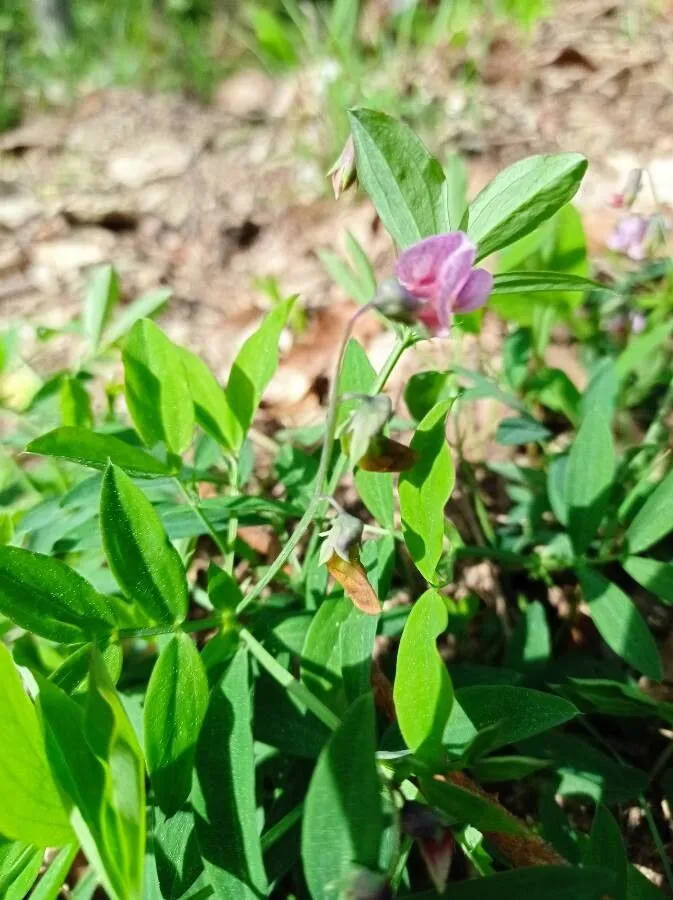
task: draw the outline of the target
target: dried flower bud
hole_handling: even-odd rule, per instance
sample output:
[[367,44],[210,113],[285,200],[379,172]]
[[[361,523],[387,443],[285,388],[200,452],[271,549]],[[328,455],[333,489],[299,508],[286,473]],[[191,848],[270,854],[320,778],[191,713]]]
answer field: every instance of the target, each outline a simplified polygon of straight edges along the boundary
[[455,850],[455,839],[440,817],[431,807],[414,801],[407,801],[402,810],[402,827],[405,833],[416,840],[429,874],[439,895],[444,893]]
[[392,402],[388,396],[384,394],[373,396],[361,395],[359,408],[350,416],[344,436],[343,445],[352,463],[356,465],[367,452],[372,439],[379,435],[392,414]]
[[358,461],[359,468],[371,472],[384,472],[395,473],[407,471],[413,467],[418,458],[418,454],[409,447],[384,435],[379,435],[371,440],[366,452]]
[[362,538],[364,526],[360,519],[342,511],[332,522],[332,525],[321,548],[319,558],[320,564],[326,564],[334,554],[345,562],[349,563],[351,547],[357,548]]
[[339,157],[331,168],[327,174],[331,177],[335,199],[339,199],[340,195],[356,182],[357,177],[354,142],[352,136],[349,136]]
[[424,303],[409,291],[394,277],[385,279],[379,283],[373,302],[374,307],[390,319],[406,324],[411,324],[417,321],[419,313]]
[[344,590],[345,593],[362,612],[368,615],[378,615],[381,611],[381,606],[378,598],[368,579],[359,557],[359,549],[357,545],[353,545],[349,551],[349,558],[346,562],[334,552],[327,562],[327,567],[330,574]]

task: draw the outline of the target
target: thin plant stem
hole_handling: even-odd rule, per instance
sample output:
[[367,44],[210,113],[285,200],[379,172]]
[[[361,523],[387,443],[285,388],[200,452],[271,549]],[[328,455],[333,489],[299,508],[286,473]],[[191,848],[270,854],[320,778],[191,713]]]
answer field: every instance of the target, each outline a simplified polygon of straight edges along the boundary
[[140,628],[120,629],[117,633],[119,639],[148,638],[179,632],[192,633],[219,628],[222,624],[222,615],[220,614],[210,617],[186,621],[173,626],[164,625],[152,626],[145,628]]
[[663,842],[656,823],[652,814],[650,804],[647,798],[642,794],[637,798],[643,809],[644,813],[654,844],[661,859],[664,872],[670,888],[673,890],[673,872],[666,848]]
[[290,694],[294,695],[312,713],[331,730],[335,730],[340,723],[339,717],[334,713],[300,681],[281,665],[246,628],[241,628],[240,637],[253,655],[264,669]]
[[[335,436],[339,394],[339,381],[347,347],[355,324],[362,315],[372,309],[372,304],[367,304],[359,309],[351,319],[346,329],[340,349],[328,401],[324,436],[314,492],[304,514],[290,537],[276,558],[266,571],[238,605],[236,612],[240,614],[247,606],[258,598],[264,589],[282,568],[314,521],[324,516],[327,505],[323,498],[326,493],[332,494],[333,490],[324,491]],[[407,335],[397,342],[378,379],[373,392],[378,393],[387,380],[396,362],[411,338]],[[338,481],[344,471],[347,461],[342,454],[337,463],[330,484]]]
[[226,559],[229,551],[201,509],[199,503],[190,494],[184,485],[178,478],[174,477],[172,480],[185,500],[188,505],[201,521],[217,546],[220,551]]

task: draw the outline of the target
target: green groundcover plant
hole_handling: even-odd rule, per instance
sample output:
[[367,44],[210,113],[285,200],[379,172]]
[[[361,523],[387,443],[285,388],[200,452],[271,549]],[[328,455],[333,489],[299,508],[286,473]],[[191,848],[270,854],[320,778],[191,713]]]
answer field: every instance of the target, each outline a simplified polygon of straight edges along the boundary
[[[356,175],[401,254],[393,277],[377,284],[367,257],[350,238],[350,263],[325,252],[323,262],[361,306],[354,317],[378,314],[395,333],[393,349],[379,372],[346,330],[322,427],[262,435],[255,427],[256,410],[278,364],[278,344],[295,299],[281,299],[239,351],[224,389],[198,355],[172,342],[151,319],[168,295],[155,293],[120,309],[119,279],[109,266],[94,271],[78,329],[87,346],[77,368],[50,375],[25,405],[4,445],[0,563],[0,699],[2,726],[0,882],[2,897],[56,898],[67,881],[75,898],[90,897],[99,886],[110,898],[410,897],[503,898],[646,898],[664,895],[630,863],[618,817],[632,805],[645,817],[640,839],[670,879],[659,806],[672,784],[668,769],[673,706],[647,687],[665,677],[655,631],[673,597],[673,473],[669,472],[666,421],[673,405],[666,265],[614,277],[609,288],[590,280],[580,219],[570,204],[588,165],[578,153],[528,157],[503,171],[468,204],[459,162],[442,166],[405,125],[380,113],[355,108],[350,115]],[[471,463],[445,439],[447,418],[460,424],[477,398],[491,397],[511,411],[498,425],[497,444],[518,448],[510,462]],[[448,331],[455,346],[448,368],[413,374],[405,389],[406,419],[395,414],[385,386],[407,347]],[[479,332],[485,301],[508,324],[502,359],[472,371],[456,363],[461,335]],[[485,559],[500,572],[505,611],[488,610],[473,592],[456,597],[451,587],[465,567]],[[582,347],[590,377],[583,393],[545,359],[551,332],[558,325]],[[102,392],[101,366],[121,349],[123,378],[105,384],[105,411],[94,416],[93,392]],[[273,528],[280,548],[274,558],[254,548],[243,525]],[[639,333],[604,328],[605,323],[637,307],[645,323]],[[336,502],[352,474],[358,498]],[[81,850],[87,868],[74,886],[73,863]],[[498,251],[495,276],[477,264]],[[554,589],[563,593],[563,609],[549,603]]]

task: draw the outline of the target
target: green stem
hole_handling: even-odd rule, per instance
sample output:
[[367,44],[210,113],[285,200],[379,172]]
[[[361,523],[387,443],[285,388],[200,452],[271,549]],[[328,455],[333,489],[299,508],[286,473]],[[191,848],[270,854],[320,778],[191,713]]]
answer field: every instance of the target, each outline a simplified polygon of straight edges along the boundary
[[289,694],[293,694],[312,713],[331,730],[335,730],[340,723],[340,719],[301,682],[280,664],[247,629],[243,628],[240,631],[240,636],[250,651],[262,666]]
[[219,614],[211,617],[186,621],[172,626],[166,625],[151,626],[146,628],[138,628],[120,629],[117,633],[119,639],[148,638],[168,634],[180,632],[192,633],[221,627],[222,623],[222,615]]
[[640,795],[638,799],[643,809],[645,816],[654,844],[661,859],[664,872],[670,888],[673,890],[673,870],[669,859],[667,850],[663,842],[656,823],[652,815],[650,804],[645,795]]
[[226,559],[228,554],[228,549],[223,542],[201,509],[198,501],[193,498],[183,484],[176,476],[172,480],[185,500],[188,505],[201,521],[220,551]]
[[[333,493],[333,488],[342,476],[347,464],[347,459],[341,454],[337,462],[328,490],[324,489],[335,435],[338,406],[338,394],[340,377],[347,346],[355,323],[360,316],[372,308],[370,303],[357,311],[347,326],[338,356],[334,378],[331,385],[321,454],[314,492],[304,514],[287,542],[271,565],[238,605],[236,612],[240,614],[247,606],[258,598],[264,589],[282,568],[314,521],[323,517],[328,505],[323,498],[326,493]],[[374,393],[378,393],[385,384],[396,363],[413,338],[407,333],[397,341],[374,386]]]
[[301,818],[303,811],[303,802],[291,810],[281,819],[269,828],[261,837],[261,848],[265,852],[291,829]]
[[[235,555],[235,544],[238,527],[238,518],[232,515],[228,522],[227,529],[226,543],[227,549],[224,558],[223,564],[224,568],[229,574],[233,574]],[[232,488],[230,492],[230,496],[236,496],[239,494],[238,481],[238,466],[236,461],[231,459],[231,478]]]

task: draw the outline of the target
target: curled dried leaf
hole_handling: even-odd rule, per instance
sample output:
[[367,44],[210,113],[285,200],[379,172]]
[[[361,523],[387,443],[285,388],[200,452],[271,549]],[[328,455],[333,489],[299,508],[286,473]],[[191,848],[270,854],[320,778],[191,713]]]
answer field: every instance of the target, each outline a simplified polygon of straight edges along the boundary
[[367,578],[365,570],[360,561],[358,546],[352,546],[349,551],[349,560],[345,561],[334,552],[327,562],[327,567],[330,574],[343,588],[346,594],[361,611],[369,615],[378,615],[381,611],[381,606],[378,598]]

